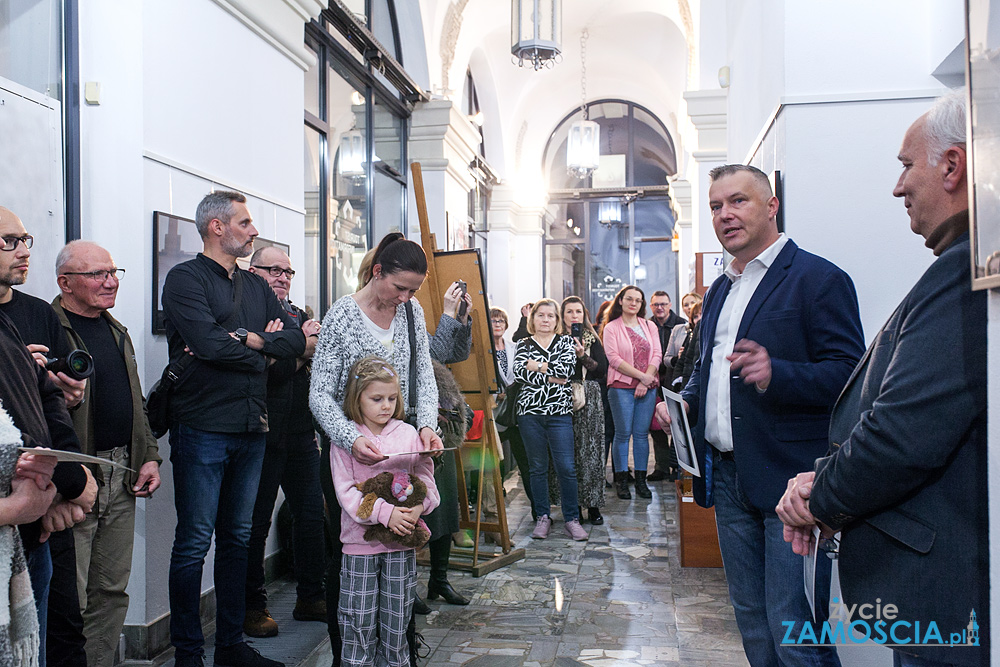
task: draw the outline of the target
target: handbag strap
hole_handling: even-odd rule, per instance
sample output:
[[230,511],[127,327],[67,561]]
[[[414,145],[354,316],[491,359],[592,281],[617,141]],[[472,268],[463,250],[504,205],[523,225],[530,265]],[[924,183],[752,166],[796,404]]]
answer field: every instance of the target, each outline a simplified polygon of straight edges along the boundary
[[[238,322],[242,302],[243,284],[244,279],[238,266],[234,268],[233,281],[234,286],[233,301],[233,306],[226,318],[220,325],[223,329],[228,330]],[[180,360],[173,364],[168,365],[165,374],[171,383],[175,382],[196,358],[189,354],[184,354]]]
[[409,344],[410,349],[408,387],[409,405],[415,412],[417,403],[416,392],[416,337],[413,308],[412,303],[408,300],[404,305],[407,321]]

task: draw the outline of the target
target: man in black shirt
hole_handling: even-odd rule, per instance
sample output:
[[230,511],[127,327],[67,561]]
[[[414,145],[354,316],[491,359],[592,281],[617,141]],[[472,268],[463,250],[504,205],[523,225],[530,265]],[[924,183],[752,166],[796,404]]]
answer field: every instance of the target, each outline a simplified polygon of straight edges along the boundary
[[[676,479],[677,462],[670,438],[667,433],[659,429],[650,429],[650,434],[653,439],[655,470],[648,476],[647,481],[672,480]],[[651,319],[657,326],[662,351],[666,351],[673,328],[678,324],[685,324],[686,320],[671,310],[671,299],[667,292],[660,290],[653,293],[650,300],[652,315]],[[667,369],[660,358],[658,372],[661,387],[669,387],[669,381]]]
[[[85,489],[70,501],[64,492],[61,502],[54,504],[40,522],[22,531],[40,616],[45,615],[41,655],[51,667],[86,667],[85,641],[76,584],[76,560],[72,525],[82,520],[94,501],[98,489],[94,477],[76,463],[61,463],[57,479],[64,475],[84,475]],[[8,316],[36,361],[43,367],[47,357],[65,358],[70,349],[55,313],[45,301],[12,288],[25,282],[30,264],[30,246],[33,242],[17,215],[0,206],[0,233],[4,244],[0,256],[0,312]],[[62,392],[66,407],[72,409],[83,400],[86,381],[72,379],[64,373],[46,372],[50,380]],[[51,533],[43,546],[39,541],[43,531]],[[65,447],[79,448],[75,442]]]
[[320,450],[316,439],[309,403],[310,362],[321,324],[309,318],[288,300],[293,272],[289,257],[277,247],[264,247],[252,255],[250,271],[266,280],[288,314],[307,336],[306,352],[301,358],[278,361],[269,368],[267,383],[267,406],[269,426],[264,462],[253,515],[246,586],[246,615],[243,630],[251,637],[266,637],[276,635],[279,627],[266,609],[267,597],[264,567],[265,545],[279,485],[283,490],[292,514],[294,564],[297,583],[297,599],[293,617],[301,621],[327,621],[327,612],[323,582],[324,570],[324,504],[320,482]]
[[171,364],[185,364],[172,392],[170,440],[178,521],[170,566],[171,643],[176,647],[176,667],[201,666],[204,640],[199,615],[202,570],[213,532],[217,532],[214,577],[217,610],[215,666],[272,667],[282,664],[263,657],[243,641],[247,548],[268,428],[265,373],[269,358],[294,359],[305,353],[305,335],[282,308],[267,281],[237,267],[236,258],[249,256],[257,234],[243,194],[220,191],[207,195],[197,208],[196,225],[204,243],[204,252],[170,270],[166,278],[162,297]]
[[51,310],[57,315],[62,338],[73,348],[88,352],[94,361],[94,372],[88,383],[84,401],[71,415],[83,452],[135,469],[135,473],[108,466],[93,466],[92,471],[102,481],[95,510],[74,531],[77,567],[75,581],[83,614],[83,631],[86,638],[86,664],[92,667],[112,667],[129,602],[126,591],[131,569],[136,497],[150,497],[160,484],[158,448],[146,421],[134,349],[126,328],[110,315],[124,270],[117,267],[107,250],[90,241],[73,241],[61,250],[56,261],[57,280],[61,293],[53,302]]

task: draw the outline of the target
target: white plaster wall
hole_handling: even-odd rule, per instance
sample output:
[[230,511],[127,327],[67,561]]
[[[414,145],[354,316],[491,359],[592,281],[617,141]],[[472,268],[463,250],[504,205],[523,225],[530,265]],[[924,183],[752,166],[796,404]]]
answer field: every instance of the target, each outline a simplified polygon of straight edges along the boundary
[[784,45],[786,27],[784,20],[785,7],[789,4],[783,0],[728,0],[726,30],[721,36],[728,40],[730,74],[728,132],[728,157],[730,162],[740,162],[765,124],[784,92],[786,63]]
[[803,95],[845,92],[898,91],[939,86],[930,74],[964,35],[964,3],[960,0],[884,0],[877,2],[862,0],[848,0],[844,2],[785,2],[785,95]]
[[922,238],[912,233],[902,201],[891,196],[901,169],[896,157],[906,128],[930,106],[931,98],[892,101],[797,105],[784,107],[781,119],[785,145],[778,144],[761,166],[768,174],[775,166],[783,172],[785,224],[787,233],[804,248],[831,260],[851,275],[857,289],[866,341],[870,341],[933,259]]
[[[128,326],[137,348],[137,360],[147,388],[166,364],[166,340],[150,333],[152,290],[152,213],[157,209],[192,218],[199,199],[213,188],[236,188],[250,195],[249,207],[262,236],[291,244],[292,264],[303,265],[303,219],[302,128],[303,70],[273,46],[210,0],[180,0],[166,4],[154,1],[122,3],[111,0],[95,0],[81,4],[81,80],[101,82],[101,105],[83,107],[81,117],[83,235],[107,247],[120,265],[129,270],[120,290],[114,314]],[[175,522],[170,464],[162,467],[164,486],[150,501],[139,501],[127,624],[145,624],[169,611],[166,580]],[[212,587],[210,554],[202,590]],[[292,296],[301,300],[303,285],[293,285]],[[161,455],[168,460],[169,447],[161,442]]]
[[301,125],[305,75],[300,68],[216,4],[205,0],[174,0],[169,3],[148,0],[143,3],[144,79],[144,148],[248,191],[264,193],[279,201],[301,208],[303,193],[303,175],[300,169],[303,138]]

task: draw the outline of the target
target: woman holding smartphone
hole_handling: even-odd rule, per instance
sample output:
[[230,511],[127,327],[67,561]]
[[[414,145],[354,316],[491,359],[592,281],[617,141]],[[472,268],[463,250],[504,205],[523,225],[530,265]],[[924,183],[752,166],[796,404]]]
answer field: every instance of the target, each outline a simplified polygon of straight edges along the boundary
[[619,499],[631,499],[631,494],[628,487],[628,449],[630,437],[632,441],[636,493],[640,498],[649,499],[652,495],[646,483],[646,476],[649,454],[648,432],[653,414],[658,386],[658,368],[662,355],[658,332],[655,323],[645,319],[646,305],[644,294],[640,288],[629,284],[618,292],[608,313],[608,321],[603,331],[603,341],[609,362],[608,379],[608,394],[614,420],[615,433],[612,454],[614,462],[616,490]]
[[561,306],[562,324],[561,333],[571,335],[577,360],[576,369],[571,381],[575,397],[583,396],[583,405],[574,404],[573,416],[574,450],[578,490],[578,501],[581,507],[587,507],[587,518],[592,525],[602,525],[604,521],[600,509],[605,503],[604,410],[600,384],[606,377],[608,362],[602,344],[593,327],[589,313],[580,296],[570,296],[563,300]]

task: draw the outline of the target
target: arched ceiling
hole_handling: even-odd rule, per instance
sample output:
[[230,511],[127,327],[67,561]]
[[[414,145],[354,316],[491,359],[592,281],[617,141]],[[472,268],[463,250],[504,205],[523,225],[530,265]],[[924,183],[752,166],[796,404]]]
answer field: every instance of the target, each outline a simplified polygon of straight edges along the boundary
[[459,98],[466,68],[471,66],[485,114],[489,110],[500,118],[487,118],[486,132],[501,132],[504,158],[498,169],[507,182],[532,184],[536,190],[544,178],[541,172],[541,155],[547,139],[561,119],[581,102],[581,33],[585,27],[589,33],[586,47],[587,99],[614,98],[633,101],[650,109],[669,128],[679,149],[676,116],[687,84],[691,22],[687,0],[563,0],[562,61],[550,69],[535,71],[512,64],[510,52],[510,0],[421,0],[433,93]]

